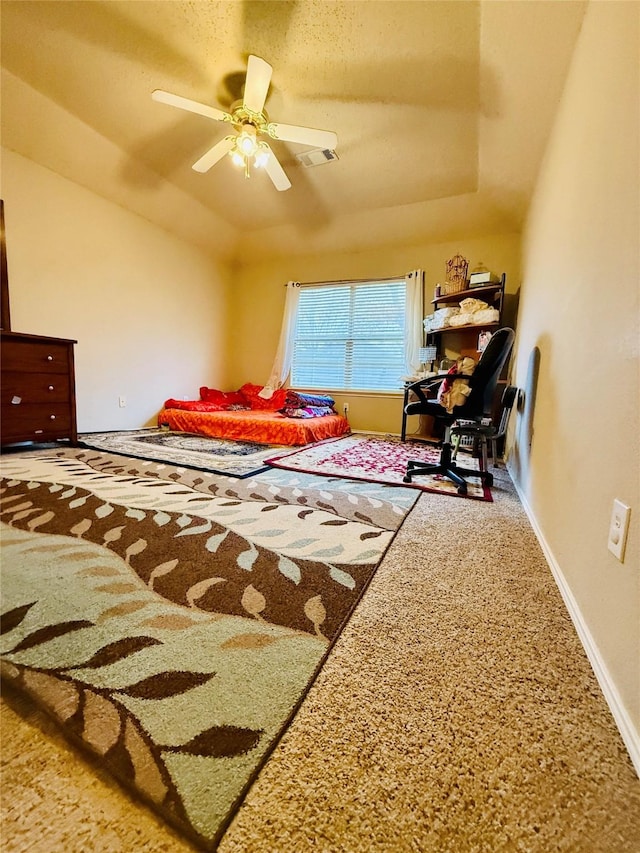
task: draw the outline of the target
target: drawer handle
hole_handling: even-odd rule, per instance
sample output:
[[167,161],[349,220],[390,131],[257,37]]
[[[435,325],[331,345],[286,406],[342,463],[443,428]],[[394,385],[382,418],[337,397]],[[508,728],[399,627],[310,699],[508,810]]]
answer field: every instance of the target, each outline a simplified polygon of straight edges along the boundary
[[18,405],[22,402],[22,398],[16,395],[15,394],[10,402],[14,405]]
[[54,386],[53,385],[49,385],[48,387],[48,391],[52,391],[54,390]]
[[56,418],[55,414],[51,414],[50,417],[51,420],[55,420]]
[[53,361],[53,357],[52,355],[48,355],[47,357],[47,361]]

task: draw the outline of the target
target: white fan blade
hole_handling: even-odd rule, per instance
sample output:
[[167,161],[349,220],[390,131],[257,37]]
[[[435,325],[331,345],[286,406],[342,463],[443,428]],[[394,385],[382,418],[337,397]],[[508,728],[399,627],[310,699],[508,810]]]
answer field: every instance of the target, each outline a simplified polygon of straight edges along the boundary
[[151,97],[156,101],[180,108],[219,121],[231,121],[231,115],[216,108],[161,90],[154,90]]
[[275,155],[269,146],[265,144],[269,152],[269,156],[264,166],[265,170],[269,176],[277,190],[282,191],[289,189],[291,187],[291,183]]
[[224,157],[231,149],[235,143],[236,137],[231,135],[221,140],[203,155],[192,167],[195,171],[203,173],[209,170],[213,165]]
[[272,71],[272,66],[262,59],[251,54],[248,59],[247,73],[246,78],[243,101],[243,106],[249,110],[256,113],[262,112],[266,99],[271,79]]
[[267,128],[269,135],[276,139],[284,141],[295,142],[319,148],[332,150],[336,148],[338,140],[335,132],[276,123],[270,123]]

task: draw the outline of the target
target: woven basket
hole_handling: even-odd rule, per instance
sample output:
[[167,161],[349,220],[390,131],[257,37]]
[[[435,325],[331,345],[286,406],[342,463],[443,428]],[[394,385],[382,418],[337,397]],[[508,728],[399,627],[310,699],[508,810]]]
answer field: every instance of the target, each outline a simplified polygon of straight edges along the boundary
[[462,280],[458,281],[447,281],[442,287],[442,291],[443,295],[449,295],[457,293],[462,291],[466,289],[466,280]]
[[446,281],[443,287],[443,291],[444,295],[449,295],[457,293],[466,289],[467,285],[467,281],[468,261],[458,254],[446,263]]

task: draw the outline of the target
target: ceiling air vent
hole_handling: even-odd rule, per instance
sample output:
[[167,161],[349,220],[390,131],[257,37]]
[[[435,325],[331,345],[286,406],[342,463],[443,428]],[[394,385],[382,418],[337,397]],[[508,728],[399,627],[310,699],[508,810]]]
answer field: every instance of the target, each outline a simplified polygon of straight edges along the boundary
[[304,167],[308,168],[318,166],[338,159],[338,156],[334,150],[326,149],[314,149],[316,150],[307,151],[295,155],[297,159]]

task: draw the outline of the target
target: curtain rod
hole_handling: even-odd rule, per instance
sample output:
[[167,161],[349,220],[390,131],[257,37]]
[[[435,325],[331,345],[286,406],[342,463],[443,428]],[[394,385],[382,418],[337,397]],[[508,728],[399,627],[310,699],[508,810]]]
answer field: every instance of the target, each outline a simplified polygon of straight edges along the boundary
[[[398,276],[394,276],[375,278],[370,278],[350,280],[320,281],[306,282],[294,282],[295,285],[300,287],[333,285],[346,284],[352,284],[382,281],[404,281],[406,277],[405,275],[400,275]],[[287,283],[283,284],[286,288]]]

